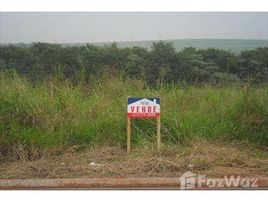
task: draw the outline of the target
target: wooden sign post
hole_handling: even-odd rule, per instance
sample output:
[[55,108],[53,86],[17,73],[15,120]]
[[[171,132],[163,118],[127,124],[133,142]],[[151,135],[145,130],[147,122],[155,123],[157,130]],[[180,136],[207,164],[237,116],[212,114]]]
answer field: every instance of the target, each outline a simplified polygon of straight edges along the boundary
[[129,117],[127,117],[127,152],[129,153],[131,150],[131,118]]
[[128,98],[128,106],[127,111],[128,109],[127,122],[127,152],[130,153],[131,149],[131,118],[156,118],[157,120],[157,148],[160,149],[161,143],[161,137],[160,132],[161,128],[160,115],[160,98]]
[[161,116],[157,117],[157,148],[160,149],[161,143],[161,137],[160,132],[161,126],[160,117]]

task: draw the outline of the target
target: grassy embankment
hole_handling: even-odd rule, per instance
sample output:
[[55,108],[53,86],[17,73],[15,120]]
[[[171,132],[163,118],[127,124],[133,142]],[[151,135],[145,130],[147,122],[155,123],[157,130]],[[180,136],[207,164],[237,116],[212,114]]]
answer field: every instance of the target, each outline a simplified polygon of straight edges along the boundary
[[[118,78],[104,78],[98,81],[94,81],[90,84],[81,84],[74,86],[67,81],[61,81],[54,79],[49,79],[44,83],[33,85],[25,79],[21,78],[14,74],[10,76],[2,72],[0,83],[0,152],[1,158],[14,156],[19,159],[23,155],[31,159],[35,159],[48,152],[60,153],[64,149],[75,145],[80,147],[97,145],[116,146],[126,147],[126,109],[128,96],[159,96],[161,100],[162,141],[165,145],[178,143],[183,144],[191,139],[202,138],[212,141],[214,140],[227,142],[234,141],[246,141],[261,146],[268,146],[268,86],[256,87],[233,86],[217,87],[208,86],[200,87],[191,86],[183,87],[163,87],[159,89],[149,89],[142,81],[134,80],[122,80]],[[132,143],[134,148],[143,147],[155,143],[155,119],[134,120]]]

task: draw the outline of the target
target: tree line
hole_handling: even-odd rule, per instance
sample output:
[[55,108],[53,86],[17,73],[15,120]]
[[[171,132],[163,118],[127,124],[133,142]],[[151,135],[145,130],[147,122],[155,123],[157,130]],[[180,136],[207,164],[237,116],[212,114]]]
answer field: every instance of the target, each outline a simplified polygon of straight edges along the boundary
[[165,42],[161,42],[154,43],[150,49],[139,47],[118,48],[116,43],[99,47],[88,44],[81,46],[70,46],[64,47],[59,44],[39,43],[34,43],[29,47],[22,47],[11,45],[0,47],[0,66],[1,70],[15,70],[17,73],[27,77],[33,81],[40,81],[47,77],[59,74],[63,77],[74,82],[74,83],[81,80],[90,81],[91,78],[98,78],[106,74],[119,74],[125,77],[137,78],[145,80],[149,85],[156,86],[160,84],[177,83],[183,82],[192,84],[209,83],[215,84],[220,83],[227,83],[239,81],[249,81],[255,83],[263,83],[268,82],[268,47],[264,47],[251,50],[244,50],[238,55],[231,52],[219,49],[211,48],[206,49],[186,48],[181,51],[176,51],[172,43]]

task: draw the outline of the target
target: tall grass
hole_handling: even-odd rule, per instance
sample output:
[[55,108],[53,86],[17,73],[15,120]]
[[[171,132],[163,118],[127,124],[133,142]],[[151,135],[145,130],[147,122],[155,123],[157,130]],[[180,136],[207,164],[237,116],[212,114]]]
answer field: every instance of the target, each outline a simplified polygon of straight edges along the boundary
[[[162,142],[167,143],[182,143],[187,140],[198,137],[214,140],[221,139],[225,141],[238,140],[246,140],[259,145],[268,146],[268,86],[258,87],[259,88],[237,86],[219,87],[206,86],[202,87],[186,86],[182,87],[176,86],[157,89],[149,89],[143,81],[130,79],[124,80],[116,77],[94,80],[89,84],[80,84],[73,86],[70,82],[56,79],[48,79],[44,82],[33,85],[25,79],[13,74],[1,73],[0,88],[0,154],[5,155],[15,146],[19,145],[28,150],[35,149],[42,151],[55,148],[62,148],[74,145],[119,145],[123,147],[126,145],[126,109],[128,96],[160,96],[161,102]],[[155,119],[134,119],[133,124],[133,134],[132,141],[134,146],[142,146],[155,141]]]

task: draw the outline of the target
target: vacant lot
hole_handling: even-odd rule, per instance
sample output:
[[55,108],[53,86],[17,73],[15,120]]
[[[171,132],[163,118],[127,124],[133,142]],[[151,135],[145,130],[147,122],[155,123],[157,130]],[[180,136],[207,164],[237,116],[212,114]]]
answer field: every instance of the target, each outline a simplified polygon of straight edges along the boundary
[[[145,83],[138,80],[115,78],[108,78],[94,81],[89,84],[82,83],[75,86],[66,80],[50,79],[34,85],[26,80],[15,75],[1,74],[0,111],[0,178],[30,178],[93,177],[170,177],[179,176],[189,169],[190,164],[195,172],[209,176],[218,176],[238,174],[248,176],[267,176],[268,148],[268,86],[251,87],[245,84],[213,87],[214,86],[167,86],[156,89],[147,87]],[[132,140],[133,151],[130,155],[126,155],[126,109],[128,96],[159,96],[161,100],[161,124],[162,148],[159,152],[155,148],[156,139],[155,120],[134,120]]]
[[44,157],[34,161],[27,160],[27,157],[23,155],[23,149],[21,149],[21,160],[5,162],[0,164],[0,178],[63,178],[86,177],[179,177],[189,169],[189,165],[193,165],[193,171],[199,174],[206,175],[206,177],[219,177],[235,175],[239,175],[249,177],[268,177],[268,159],[267,148],[259,149],[252,145],[239,143],[227,144],[222,144],[222,142],[210,142],[203,140],[196,140],[184,145],[163,146],[159,152],[152,146],[147,146],[147,148],[134,149],[132,153],[127,156],[126,150],[119,147],[96,147],[77,152],[75,148],[67,150],[64,154],[56,156]]

